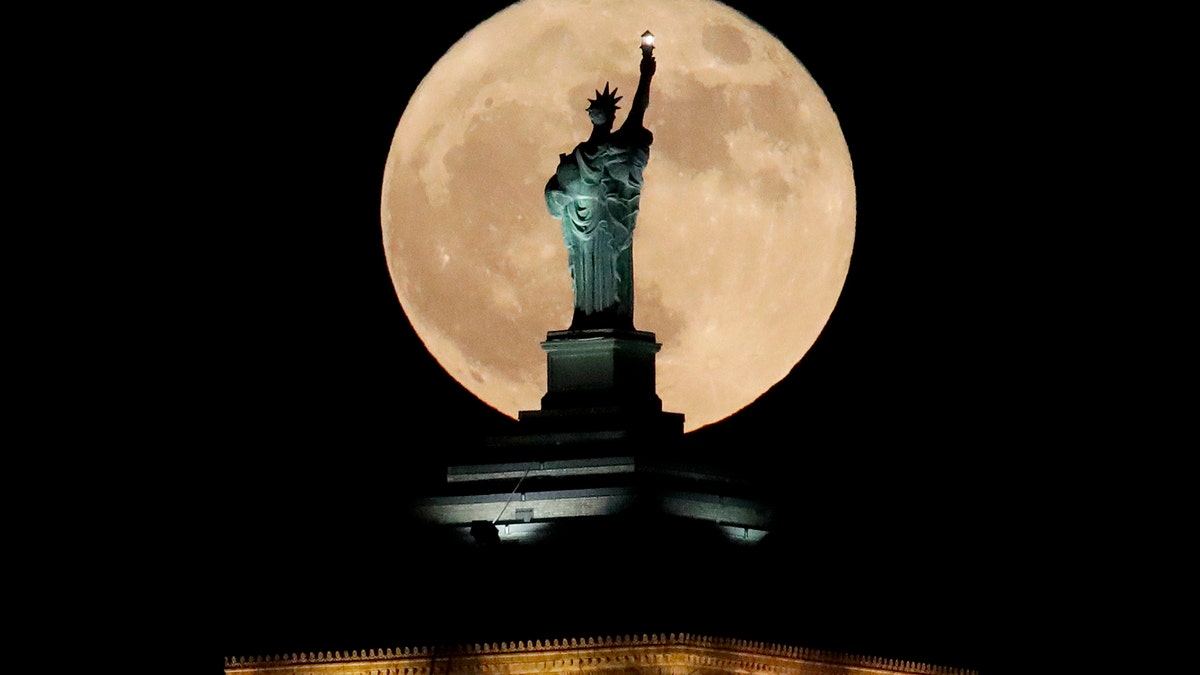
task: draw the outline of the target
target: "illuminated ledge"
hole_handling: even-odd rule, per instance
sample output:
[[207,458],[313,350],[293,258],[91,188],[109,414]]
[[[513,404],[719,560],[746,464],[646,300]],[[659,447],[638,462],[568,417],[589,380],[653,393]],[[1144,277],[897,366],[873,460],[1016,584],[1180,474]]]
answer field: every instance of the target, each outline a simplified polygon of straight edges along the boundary
[[572,460],[516,462],[511,463],[452,466],[447,469],[447,483],[491,480],[515,480],[525,478],[558,477],[620,473],[632,473],[637,466],[633,457],[607,457],[603,458]]
[[976,675],[976,671],[890,659],[841,654],[805,648],[685,634],[669,634],[505,643],[476,644],[435,652],[428,647],[324,652],[245,657],[225,657],[226,674],[319,675],[624,675],[632,671],[648,675],[735,675],[758,672],[776,675],[856,675],[861,674]]
[[446,479],[455,494],[424,497],[413,503],[412,514],[426,523],[456,531],[462,541],[474,542],[473,528],[483,521],[495,525],[501,542],[533,542],[545,539],[558,526],[570,527],[631,512],[636,503],[653,503],[655,515],[710,522],[730,541],[739,544],[754,544],[765,538],[772,521],[774,508],[759,499],[733,496],[730,491],[738,493],[740,481],[695,464],[621,456],[463,465],[448,467]]
[[630,456],[607,456],[592,458],[545,461],[518,461],[501,463],[448,466],[446,479],[448,483],[462,483],[493,480],[508,480],[625,474],[637,472],[724,483],[744,482],[732,478],[716,470],[693,464],[684,464],[676,462],[640,460]]
[[[516,495],[501,493],[432,497],[423,500],[414,506],[414,512],[420,519],[433,524],[466,527],[477,521],[493,522],[499,526],[534,522],[543,523],[581,518],[616,515],[628,509],[636,495],[634,488],[618,486],[581,489],[523,492]],[[745,540],[749,543],[761,539],[771,521],[771,509],[754,501],[724,496],[677,490],[658,492],[662,513],[673,516],[708,521],[733,528],[726,534],[735,540]]]

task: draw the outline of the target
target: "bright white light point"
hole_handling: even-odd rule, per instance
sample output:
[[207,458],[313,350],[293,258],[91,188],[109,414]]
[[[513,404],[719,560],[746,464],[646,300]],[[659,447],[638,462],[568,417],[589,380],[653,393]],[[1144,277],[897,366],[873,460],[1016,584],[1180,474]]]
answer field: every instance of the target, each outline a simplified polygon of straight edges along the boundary
[[446,370],[475,395],[507,415],[538,408],[546,386],[546,356],[539,346],[547,331],[567,328],[573,308],[560,223],[547,214],[542,188],[564,154],[589,135],[586,102],[607,81],[632,96],[638,82],[638,28],[659,27],[667,42],[659,49],[647,125],[654,134],[635,238],[635,326],[655,333],[664,346],[658,357],[657,388],[666,410],[685,413],[687,431],[715,422],[747,405],[789,373],[819,335],[834,308],[847,274],[854,239],[855,193],[849,154],[838,121],[819,87],[776,38],[729,7],[712,0],[526,0],[505,9],[470,32],[437,63],[413,95],[396,130],[384,177],[381,221],[388,264],[400,300],[418,335]]

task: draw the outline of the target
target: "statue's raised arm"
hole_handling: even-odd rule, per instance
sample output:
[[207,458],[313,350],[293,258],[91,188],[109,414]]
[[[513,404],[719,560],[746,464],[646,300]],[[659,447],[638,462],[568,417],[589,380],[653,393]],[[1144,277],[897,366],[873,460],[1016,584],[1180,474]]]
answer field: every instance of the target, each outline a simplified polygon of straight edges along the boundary
[[640,77],[638,87],[627,118],[621,128],[644,128],[644,115],[649,103],[651,81],[656,69],[656,63],[653,53],[653,44],[654,36],[647,30],[642,37],[642,58],[640,64]]

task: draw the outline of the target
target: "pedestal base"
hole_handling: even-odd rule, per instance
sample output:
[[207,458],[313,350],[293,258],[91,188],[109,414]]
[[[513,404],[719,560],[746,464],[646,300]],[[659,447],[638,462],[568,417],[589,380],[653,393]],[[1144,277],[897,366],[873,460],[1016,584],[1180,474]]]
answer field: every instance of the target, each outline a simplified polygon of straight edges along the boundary
[[552,331],[541,345],[548,358],[547,394],[542,398],[542,411],[590,410],[595,411],[662,411],[662,404],[656,393],[655,355],[662,348],[651,332],[598,329],[596,330]]
[[662,412],[662,403],[656,392],[655,356],[661,347],[651,332],[613,329],[551,331],[542,346],[548,357],[547,393],[543,396],[541,410],[519,412],[520,433],[503,441],[502,445],[539,444],[552,443],[556,445],[630,440],[662,442],[680,438],[683,432],[683,414]]

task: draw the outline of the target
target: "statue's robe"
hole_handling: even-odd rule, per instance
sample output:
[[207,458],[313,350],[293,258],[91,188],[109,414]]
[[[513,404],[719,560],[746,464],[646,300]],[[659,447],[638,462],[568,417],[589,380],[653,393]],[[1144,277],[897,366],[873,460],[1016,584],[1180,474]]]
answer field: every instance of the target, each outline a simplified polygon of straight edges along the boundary
[[558,169],[546,186],[545,197],[550,214],[561,221],[574,293],[574,313],[571,329],[604,328],[632,329],[634,296],[632,238],[639,209],[640,196],[652,138],[647,130],[639,128],[633,133],[616,132],[603,141],[581,143],[569,154],[561,154]]

